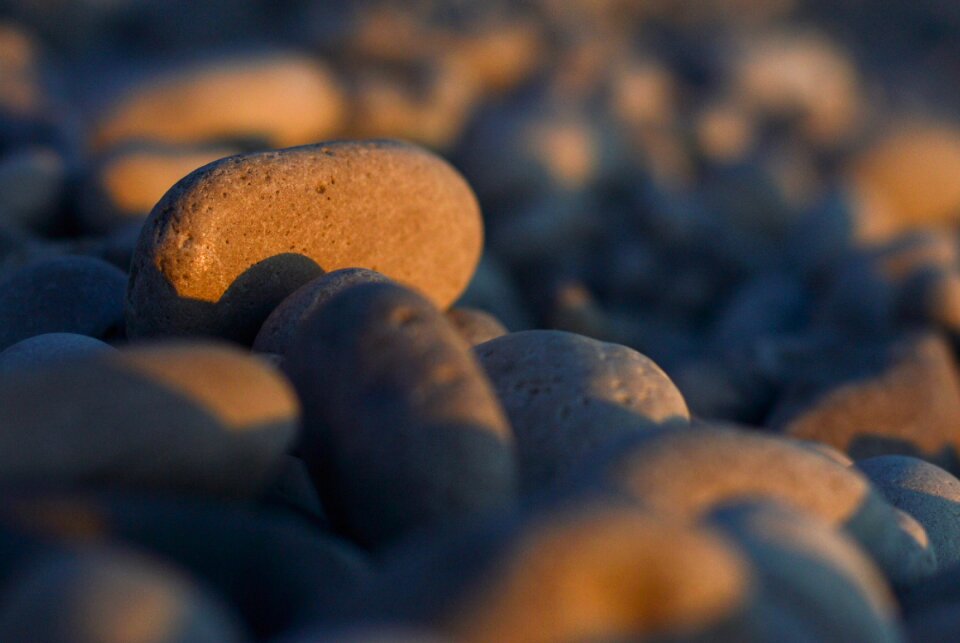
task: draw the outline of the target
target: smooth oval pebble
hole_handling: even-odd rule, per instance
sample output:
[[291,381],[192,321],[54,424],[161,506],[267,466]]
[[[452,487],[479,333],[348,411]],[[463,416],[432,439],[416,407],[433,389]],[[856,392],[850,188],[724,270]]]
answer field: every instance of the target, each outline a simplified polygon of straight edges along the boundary
[[960,562],[960,480],[941,468],[917,458],[891,455],[859,460],[855,466],[870,479],[874,487],[893,505],[909,514],[923,526],[936,553],[938,564],[942,569]]
[[296,53],[278,53],[206,61],[150,78],[132,88],[108,108],[96,128],[93,139],[94,145],[101,148],[123,141],[131,140],[182,143],[236,139],[259,139],[274,147],[304,144],[323,139],[338,131],[345,115],[344,99],[338,81],[324,63]]
[[485,526],[456,534],[411,543],[391,560],[370,595],[367,615],[375,621],[398,622],[427,626],[463,643],[495,641],[507,643],[548,643],[554,641],[600,641],[667,640],[743,640],[742,619],[751,604],[754,580],[749,566],[734,548],[710,528],[682,524],[622,503],[591,501],[553,509],[501,526]]
[[533,330],[508,334],[475,347],[473,352],[486,371],[509,418],[516,438],[522,486],[527,491],[556,484],[588,458],[611,443],[644,428],[671,422],[688,423],[689,414],[682,396],[664,372],[650,359],[627,347],[561,331]]
[[603,468],[605,479],[616,489],[659,512],[693,521],[722,504],[748,499],[768,499],[817,516],[833,527],[845,529],[869,554],[894,584],[906,585],[934,572],[935,558],[910,535],[901,530],[895,511],[857,470],[839,465],[835,461],[800,444],[758,432],[705,426],[648,431],[635,437],[632,445],[622,445]]
[[240,643],[249,640],[237,619],[220,600],[171,567],[141,555],[118,550],[97,550],[70,555],[53,555],[33,565],[12,582],[0,598],[0,640],[21,642],[66,641],[78,643]]
[[483,234],[479,206],[468,184],[447,162],[421,148],[398,141],[328,143],[231,157],[198,169],[175,185],[155,207],[145,225],[132,263],[127,299],[127,329],[130,336],[208,334],[250,342],[268,315],[285,297],[318,274],[351,267],[369,268],[420,291],[444,309],[466,288],[479,259]]
[[324,304],[340,292],[352,286],[364,283],[382,283],[392,281],[381,273],[361,268],[348,268],[323,274],[300,287],[283,300],[269,315],[255,338],[253,349],[259,352],[285,355],[303,319],[311,310]]
[[515,464],[511,431],[490,386],[464,341],[430,302],[407,288],[387,283],[369,283],[349,288],[306,316],[288,354],[286,367],[304,406],[304,431],[299,451],[310,469],[333,520],[366,546],[377,546],[415,527],[461,519],[471,514],[512,505],[515,494]]
[[755,567],[760,584],[754,622],[762,634],[761,640],[877,642],[899,640],[896,603],[885,579],[856,543],[816,517],[775,503],[747,502],[719,508],[709,516],[709,524],[721,530],[735,542]]
[[16,343],[0,352],[0,373],[13,372],[22,369],[54,364],[63,360],[114,351],[113,347],[97,339],[83,335],[68,333],[48,333],[34,336]]
[[230,497],[246,497],[260,493],[296,436],[300,409],[291,386],[275,370],[232,348],[216,345],[185,344],[135,348],[74,359],[54,366],[0,374],[0,480],[17,483],[90,484],[184,491]]
[[0,350],[33,336],[48,333],[75,333],[103,339],[121,330],[123,326],[123,295],[126,279],[124,272],[104,261],[88,257],[66,256],[30,263],[0,281]]
[[496,317],[485,311],[467,307],[456,307],[446,312],[447,318],[454,326],[460,334],[470,345],[474,346],[507,334],[508,330],[504,326]]

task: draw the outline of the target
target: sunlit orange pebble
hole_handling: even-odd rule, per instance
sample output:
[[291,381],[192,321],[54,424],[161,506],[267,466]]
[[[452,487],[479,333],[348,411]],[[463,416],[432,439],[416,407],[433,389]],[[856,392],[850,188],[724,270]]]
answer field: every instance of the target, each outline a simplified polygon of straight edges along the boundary
[[613,114],[622,122],[632,126],[665,126],[674,120],[677,112],[677,91],[674,78],[664,66],[652,61],[629,61],[615,66],[610,73],[610,104]]
[[236,154],[240,150],[229,147],[175,147],[151,145],[138,145],[128,149],[119,150],[104,157],[97,165],[92,188],[95,192],[93,202],[84,214],[85,223],[94,228],[105,228],[125,219],[146,217],[153,207],[172,185],[197,168],[219,159]]
[[548,643],[553,641],[630,640],[640,637],[704,635],[735,626],[751,601],[752,570],[729,544],[709,529],[682,525],[638,509],[589,505],[536,519],[521,532],[484,571],[483,577],[443,621],[439,628],[464,643],[496,641],[507,643]]
[[411,144],[387,141],[351,142],[347,141],[235,156],[201,168],[175,185],[159,202],[146,223],[132,262],[127,301],[127,331],[130,336],[211,334],[250,343],[272,309],[290,293],[322,272],[352,267],[370,268],[422,292],[441,308],[447,308],[465,289],[478,263],[484,237],[478,201],[462,176],[441,158]]
[[862,112],[858,73],[850,57],[826,37],[818,33],[786,32],[769,34],[745,43],[735,57],[733,65],[734,85],[746,104],[768,114],[777,115],[799,114],[802,131],[814,142],[828,145],[845,139],[855,128]]
[[723,504],[748,499],[766,499],[815,514],[832,526],[845,529],[865,549],[894,584],[909,584],[933,572],[935,561],[929,551],[920,548],[915,539],[901,530],[893,508],[870,485],[866,478],[857,472],[790,440],[758,432],[700,425],[695,428],[656,429],[637,435],[632,446],[626,447],[607,464],[606,474],[615,488],[656,511],[685,520],[696,520]]
[[849,454],[854,460],[888,454],[904,454],[919,455],[955,472],[960,454],[960,383],[952,350],[948,342],[938,334],[923,333],[877,349],[883,357],[883,366],[849,381],[841,381],[819,392],[793,399],[790,390],[771,416],[770,422],[792,437],[823,442]]
[[396,137],[419,143],[435,149],[449,148],[460,135],[477,101],[480,89],[477,79],[465,65],[451,57],[427,62],[416,62],[406,73],[392,74],[371,66],[351,74],[349,82],[350,117],[345,127],[346,136],[352,138]]
[[0,638],[6,641],[73,641],[77,643],[173,643],[179,641],[194,641],[198,643],[241,643],[247,639],[238,617],[230,612],[219,598],[211,595],[183,573],[161,561],[122,550],[99,549],[75,554],[49,555],[26,565],[15,583],[7,587],[0,605]]
[[280,147],[310,143],[327,138],[340,131],[347,107],[338,80],[323,62],[300,54],[290,53],[205,61],[151,78],[132,88],[109,107],[95,128],[93,142],[98,148],[130,140],[188,143],[229,139],[261,139],[271,146]]
[[232,498],[253,497],[260,493],[296,436],[300,407],[291,386],[273,369],[235,349],[219,345],[170,344],[79,357],[58,364],[0,376],[0,417],[2,449],[0,480],[11,483],[69,484],[187,492]]
[[853,159],[848,171],[850,188],[856,204],[854,222],[859,239],[866,242],[881,242],[907,231],[923,228],[956,225],[960,218],[960,184],[955,180],[960,168],[960,128],[947,124],[913,122],[896,126]]
[[11,23],[0,22],[0,110],[7,111],[15,115],[22,116],[34,114],[45,106],[45,93],[43,89],[40,74],[40,55],[39,48],[32,38],[18,26]]
[[502,21],[484,29],[478,33],[458,34],[450,36],[450,55],[464,65],[477,80],[485,93],[500,94],[519,86],[543,63],[546,48],[539,25],[527,20],[514,20],[507,16]]

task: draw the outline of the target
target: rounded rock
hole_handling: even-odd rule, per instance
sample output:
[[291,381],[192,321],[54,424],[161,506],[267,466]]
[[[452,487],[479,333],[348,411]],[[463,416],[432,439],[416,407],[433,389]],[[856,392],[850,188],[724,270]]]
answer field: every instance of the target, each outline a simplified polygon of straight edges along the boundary
[[902,530],[894,508],[855,470],[838,464],[828,457],[789,440],[756,432],[705,426],[694,428],[655,430],[638,435],[632,445],[623,445],[602,468],[604,479],[617,490],[659,512],[693,521],[723,504],[748,499],[767,499],[813,514],[833,527],[845,529],[869,554],[895,585],[906,585],[934,572],[935,559],[929,550],[920,547],[915,538]]
[[11,483],[30,483],[120,486],[167,491],[183,491],[226,497],[251,497],[262,491],[296,437],[300,409],[293,391],[284,379],[271,368],[234,349],[216,345],[185,344],[135,348],[74,359],[46,367],[0,374],[0,443],[0,480]]
[[158,203],[145,224],[131,267],[127,304],[128,331],[133,336],[189,334],[211,334],[250,342],[269,313],[289,294],[321,272],[351,267],[370,268],[422,292],[444,309],[465,289],[479,260],[483,234],[479,206],[468,184],[447,162],[419,147],[399,142],[373,141],[320,144],[227,158],[197,170],[176,184]]
[[300,287],[281,302],[269,315],[255,338],[253,349],[259,352],[285,355],[300,324],[310,311],[324,304],[337,294],[350,287],[365,283],[388,283],[390,279],[378,272],[361,268],[348,268],[323,274]]
[[57,363],[68,359],[101,353],[115,351],[110,345],[97,339],[83,335],[68,333],[49,333],[34,336],[16,343],[0,352],[0,374]]
[[651,360],[629,348],[562,331],[533,330],[508,334],[475,347],[473,352],[486,371],[509,418],[516,437],[522,487],[527,491],[556,484],[588,458],[610,443],[643,429],[666,423],[688,423],[689,414],[683,397],[665,373]]
[[414,292],[392,283],[369,283],[348,288],[304,319],[287,357],[286,367],[304,405],[304,435],[299,447],[334,521],[365,545],[378,545],[415,527],[461,519],[474,513],[509,506],[515,498],[515,465],[511,432],[497,399],[465,342],[432,304]]
[[52,556],[34,564],[8,587],[0,602],[0,638],[9,641],[71,641],[77,643],[179,643],[185,641],[200,643],[241,643],[249,639],[236,618],[220,601],[174,569],[143,556],[122,551],[99,550],[80,554]]
[[941,468],[923,460],[906,456],[882,456],[859,461],[855,464],[871,481],[876,489],[892,504],[917,520],[924,528],[936,554],[939,566],[944,568],[960,562],[960,480]]
[[0,281],[0,350],[33,336],[48,333],[75,333],[105,339],[123,328],[123,296],[126,280],[124,273],[107,262],[89,257],[66,256],[30,263]]
[[504,326],[496,317],[489,313],[484,311],[467,307],[456,307],[446,313],[447,318],[470,345],[474,346],[507,334],[508,330]]

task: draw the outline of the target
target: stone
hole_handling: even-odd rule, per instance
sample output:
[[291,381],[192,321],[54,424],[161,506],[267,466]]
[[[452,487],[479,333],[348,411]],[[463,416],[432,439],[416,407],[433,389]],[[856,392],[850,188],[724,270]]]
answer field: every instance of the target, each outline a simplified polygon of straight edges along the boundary
[[794,641],[899,641],[898,610],[886,579],[852,539],[816,517],[775,503],[744,502],[720,508],[710,515],[709,524],[723,532],[740,547],[744,556],[752,562],[759,580],[758,599],[754,622],[759,634],[757,640],[779,640],[783,635]]
[[12,345],[0,352],[0,373],[15,372],[22,369],[40,367],[54,364],[74,358],[115,351],[110,345],[97,339],[83,335],[68,333],[48,333],[31,337]]
[[475,347],[473,352],[487,373],[508,416],[516,438],[522,488],[527,492],[557,484],[589,458],[610,444],[639,431],[664,423],[686,424],[690,416],[682,396],[665,373],[651,360],[629,348],[562,331],[534,330],[508,334]]
[[920,547],[914,537],[901,530],[894,508],[874,489],[862,474],[791,440],[756,432],[700,425],[695,428],[678,428],[651,430],[634,437],[632,444],[621,445],[600,468],[602,479],[614,489],[658,512],[687,520],[697,520],[721,505],[746,499],[763,499],[781,503],[795,509],[811,513],[834,528],[843,529],[858,542],[893,583],[905,586],[933,573],[936,560],[928,550]]
[[30,146],[5,155],[0,160],[0,194],[4,195],[0,216],[5,222],[33,232],[43,233],[55,229],[62,199],[66,190],[67,170],[65,159],[53,149],[40,146]]
[[960,562],[960,480],[941,468],[918,458],[906,456],[888,455],[861,460],[856,463],[856,467],[871,480],[874,487],[893,505],[910,515],[922,525],[936,554],[939,568],[947,568]]
[[507,334],[508,330],[495,316],[482,310],[466,307],[456,307],[446,312],[447,318],[454,326],[460,334],[470,345],[474,346]]
[[[851,372],[824,371],[807,380],[791,381],[769,420],[770,425],[791,437],[822,442],[842,451],[855,460],[890,454],[912,455],[926,459],[953,472],[960,470],[960,386],[951,347],[939,334],[923,333],[871,348],[870,359]],[[831,359],[851,362],[860,359],[841,354]]]
[[479,527],[460,533],[413,542],[386,563],[383,575],[367,595],[364,616],[376,622],[400,622],[432,628],[454,640],[467,642],[496,641],[515,643],[566,641],[686,640],[743,640],[742,620],[751,603],[754,579],[749,565],[729,543],[712,529],[678,523],[633,506],[596,499],[539,511],[527,517]]
[[32,564],[0,597],[0,638],[11,641],[73,641],[77,643],[119,642],[156,643],[178,643],[185,641],[200,643],[241,643],[249,639],[238,619],[217,596],[212,595],[178,570],[145,556],[113,548],[69,555],[55,555]]
[[450,165],[425,150],[402,142],[375,141],[330,143],[232,157],[201,168],[176,184],[155,207],[144,227],[131,268],[127,302],[128,333],[134,337],[158,335],[209,334],[251,342],[267,315],[289,294],[321,272],[351,267],[370,268],[422,292],[444,309],[465,289],[480,257],[483,233],[479,207],[470,187]]
[[367,546],[377,547],[415,528],[457,521],[477,513],[511,506],[516,495],[514,446],[510,428],[490,384],[460,335],[428,300],[412,291],[391,283],[369,283],[348,288],[306,316],[287,355],[286,370],[295,385],[304,407],[304,429],[299,452],[308,466],[334,524]]
[[224,597],[243,619],[257,640],[266,640],[289,631],[332,619],[331,608],[342,596],[363,593],[373,574],[369,558],[353,545],[317,529],[297,517],[241,503],[223,503],[190,498],[120,493],[80,494],[73,492],[6,493],[0,507],[0,524],[11,533],[68,548],[90,548],[117,541],[169,561]]
[[347,268],[323,274],[300,287],[283,300],[268,316],[254,340],[253,349],[259,352],[284,355],[290,347],[292,340],[304,318],[314,309],[324,304],[340,292],[353,286],[365,283],[386,283],[392,280],[377,272],[361,268]]
[[170,344],[91,354],[48,366],[0,374],[0,452],[0,480],[14,484],[49,484],[120,487],[210,495],[229,498],[249,498],[262,492],[297,436],[300,407],[288,382],[271,368],[232,348],[216,345]]
[[171,143],[190,143],[218,141],[260,140],[272,147],[301,145],[326,139],[340,130],[346,115],[346,104],[339,81],[322,61],[298,53],[276,52],[200,61],[147,78],[129,89],[105,109],[92,137],[93,146],[101,149],[126,141],[147,141]]
[[123,147],[106,154],[95,162],[83,196],[84,206],[81,211],[82,222],[88,231],[97,232],[105,231],[132,220],[142,221],[171,186],[194,170],[222,158],[238,154],[239,148],[224,146],[185,146],[142,144]]
[[102,339],[123,332],[123,295],[126,279],[122,271],[104,261],[87,257],[66,256],[32,262],[0,280],[0,350],[33,336],[48,333],[76,333]]

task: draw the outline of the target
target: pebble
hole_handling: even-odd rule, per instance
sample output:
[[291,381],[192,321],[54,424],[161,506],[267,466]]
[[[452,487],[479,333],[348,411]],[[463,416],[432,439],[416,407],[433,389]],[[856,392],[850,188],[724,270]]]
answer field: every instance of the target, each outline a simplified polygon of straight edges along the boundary
[[142,221],[171,186],[196,169],[222,158],[238,154],[237,147],[217,146],[193,147],[152,144],[142,144],[123,147],[106,154],[95,162],[83,198],[85,202],[81,214],[84,227],[88,232],[103,232],[132,220]]
[[76,256],[66,256],[33,262],[0,279],[0,350],[33,336],[48,333],[75,333],[103,339],[123,333],[123,295],[127,280],[123,272],[104,261],[92,258]]
[[775,503],[745,502],[719,508],[710,515],[709,524],[719,529],[740,547],[743,553],[753,564],[759,579],[758,602],[754,618],[759,640],[891,642],[900,641],[897,606],[887,581],[854,541],[816,517]]
[[67,171],[64,159],[55,150],[40,146],[31,146],[11,152],[0,158],[0,193],[3,197],[0,215],[4,222],[37,233],[47,232],[56,228],[60,205],[66,191]]
[[37,642],[68,641],[76,643],[239,643],[249,640],[236,616],[221,601],[178,570],[142,555],[114,549],[108,549],[50,557],[32,565],[0,597],[0,639],[7,641]]
[[326,138],[339,131],[346,115],[346,104],[338,79],[322,61],[294,52],[204,60],[148,78],[128,90],[105,109],[92,137],[93,146],[101,149],[127,141],[149,141],[176,144],[260,140],[272,147],[285,147],[312,143]]
[[936,554],[939,566],[942,570],[960,562],[960,480],[936,465],[914,457],[891,455],[864,459],[856,463],[857,468],[870,479],[874,487],[892,504],[916,519],[924,528]]
[[300,407],[289,384],[272,369],[232,348],[216,345],[170,344],[91,354],[58,364],[0,375],[0,442],[0,480],[11,483],[112,486],[197,493],[230,498],[250,497],[261,493],[296,437]]
[[516,439],[522,489],[528,491],[553,486],[561,481],[597,451],[624,437],[659,424],[685,424],[690,418],[683,397],[667,376],[654,362],[632,349],[561,331],[532,330],[508,334],[475,347],[474,352],[489,377],[510,420]]
[[210,334],[251,342],[266,317],[286,296],[323,271],[352,267],[369,268],[419,290],[444,309],[466,288],[479,259],[482,243],[482,224],[476,198],[462,177],[442,159],[420,148],[400,142],[376,141],[331,143],[231,157],[200,169],[177,183],[156,206],[146,223],[131,266],[127,311],[128,334],[134,337],[179,334]]
[[743,640],[742,623],[751,604],[754,579],[750,567],[733,546],[711,529],[678,523],[632,506],[595,500],[535,514],[504,527],[476,529],[423,543],[395,555],[370,594],[368,616],[374,620],[399,621],[433,628],[451,638],[462,642],[501,641],[508,643],[536,643],[552,641],[675,640]]
[[224,597],[244,620],[258,641],[335,617],[329,612],[342,596],[361,593],[372,578],[369,559],[354,546],[317,529],[295,517],[242,504],[216,503],[186,498],[133,495],[129,493],[82,495],[71,493],[7,493],[0,505],[0,522],[15,533],[69,548],[97,546],[115,541],[170,561]]
[[769,421],[783,433],[795,438],[819,441],[839,449],[855,460],[890,454],[912,455],[924,458],[953,472],[960,471],[958,452],[960,445],[960,386],[951,347],[937,334],[927,333],[905,338],[889,345],[873,346],[871,359],[850,376],[818,382],[800,381],[790,384]]
[[471,346],[477,345],[507,334],[508,330],[496,317],[485,311],[467,307],[456,307],[446,312],[446,316],[448,320]]
[[376,271],[360,268],[346,268],[326,273],[308,282],[286,297],[270,314],[264,322],[253,343],[253,349],[259,352],[285,355],[289,349],[293,339],[303,320],[311,311],[323,305],[339,293],[351,287],[365,283],[389,283],[390,279]]
[[414,528],[461,519],[475,513],[510,507],[516,494],[513,435],[491,387],[464,340],[431,303],[413,291],[391,283],[369,283],[348,288],[305,317],[288,353],[286,367],[304,405],[304,433],[299,447],[334,522],[366,546],[376,547]]
[[64,360],[115,351],[110,345],[92,337],[71,333],[47,333],[28,338],[12,345],[0,352],[0,373],[11,373],[24,369],[56,365]]
[[813,514],[833,527],[844,529],[872,558],[894,585],[908,585],[934,572],[935,560],[930,551],[920,548],[914,538],[901,530],[894,510],[861,474],[793,441],[757,432],[699,425],[695,428],[677,428],[648,431],[635,437],[633,445],[622,445],[603,468],[605,478],[614,488],[656,511],[688,520],[696,520],[723,504],[745,499],[767,499]]

